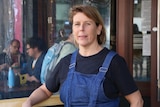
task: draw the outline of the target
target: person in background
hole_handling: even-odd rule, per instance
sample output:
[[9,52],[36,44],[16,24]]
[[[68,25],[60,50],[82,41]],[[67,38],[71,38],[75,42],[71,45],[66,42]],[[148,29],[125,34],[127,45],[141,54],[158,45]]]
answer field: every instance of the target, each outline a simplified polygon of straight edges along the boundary
[[98,11],[95,7],[86,5],[76,5],[70,9],[70,21],[72,24],[72,28],[75,42],[78,46],[78,50],[72,54],[68,55],[60,60],[60,61],[55,68],[54,71],[42,86],[41,86],[32,93],[23,104],[22,107],[30,107],[48,98],[55,92],[59,91],[61,99],[65,107],[73,107],[71,106],[78,107],[119,107],[119,95],[123,95],[127,100],[130,104],[130,107],[143,107],[143,100],[141,95],[130,73],[124,58],[117,54],[117,53],[106,48],[104,45],[106,41],[106,32],[103,20]]
[[20,47],[20,41],[16,39],[12,39],[14,40],[11,40],[9,47],[9,48],[4,49],[4,50],[0,55],[0,71],[4,71],[2,70],[8,71],[9,66],[10,67],[15,68],[17,69],[22,68],[23,63],[24,63],[26,62],[25,55],[19,51]]
[[71,34],[69,34],[68,38],[65,40],[60,42],[64,42],[64,44],[60,52],[59,56],[57,60],[57,63],[56,64],[65,56],[69,54],[74,52],[77,48],[74,43],[74,40],[72,32]]
[[40,82],[40,78],[41,68],[44,57],[46,53],[46,48],[47,50],[45,42],[40,38],[36,37],[32,37],[28,39],[26,43],[26,51],[29,57],[30,57],[26,64],[24,68],[22,69],[21,74],[25,74],[25,77],[27,81],[27,82],[31,83],[29,82],[35,82],[39,83]]
[[71,22],[70,24],[67,20],[64,25],[64,28],[60,29],[59,34],[60,41],[59,44],[64,44],[61,50],[58,58],[56,64],[65,56],[69,54],[74,52],[77,48],[74,42],[74,37],[72,33],[72,27]]
[[45,83],[46,80],[50,75],[57,64],[62,58],[69,54],[73,53],[77,48],[74,43],[74,39],[71,31],[71,29],[69,34],[66,33],[66,34],[61,33],[60,37],[59,37],[61,41],[59,43],[55,43],[52,47],[49,48],[46,54],[42,64],[41,75],[41,82],[42,84]]
[[[134,45],[133,50],[133,61],[135,73],[135,79],[142,79],[143,75],[142,77],[143,71],[143,63],[142,48],[142,39],[143,35],[141,31],[140,32],[137,24],[133,24],[133,47]],[[140,73],[137,72],[140,71]]]

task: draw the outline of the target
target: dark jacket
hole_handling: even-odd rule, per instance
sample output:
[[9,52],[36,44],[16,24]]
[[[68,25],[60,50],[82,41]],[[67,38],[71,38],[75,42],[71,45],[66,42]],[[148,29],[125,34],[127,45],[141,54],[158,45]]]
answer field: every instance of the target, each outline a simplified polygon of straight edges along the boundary
[[[14,63],[9,55],[4,52],[0,54],[0,65],[6,63],[10,65],[12,65]],[[26,61],[25,55],[21,53],[20,54],[20,67],[22,68],[23,63],[27,62]]]
[[31,76],[35,76],[40,82],[40,77],[42,64],[44,57],[46,53],[47,52],[43,52],[37,60],[34,68],[32,68],[32,64],[34,60],[33,58],[30,58],[27,62],[25,67],[21,70],[21,74],[29,74]]

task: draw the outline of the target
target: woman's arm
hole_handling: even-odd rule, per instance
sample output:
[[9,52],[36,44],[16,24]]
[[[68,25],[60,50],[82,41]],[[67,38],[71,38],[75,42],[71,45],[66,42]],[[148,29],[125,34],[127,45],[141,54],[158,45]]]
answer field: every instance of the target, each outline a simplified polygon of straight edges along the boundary
[[130,107],[143,107],[143,100],[139,90],[136,91],[130,94],[125,96],[125,97],[128,101],[130,103]]
[[29,97],[22,105],[22,107],[32,107],[32,106],[41,102],[49,98],[52,94],[52,92],[50,92],[46,87],[44,83],[43,85],[36,89]]

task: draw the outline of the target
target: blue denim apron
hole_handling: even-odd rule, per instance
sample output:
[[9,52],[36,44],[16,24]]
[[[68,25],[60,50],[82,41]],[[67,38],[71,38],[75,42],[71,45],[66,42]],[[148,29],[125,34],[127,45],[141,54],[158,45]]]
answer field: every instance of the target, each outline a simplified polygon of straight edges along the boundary
[[99,72],[96,74],[86,74],[78,72],[75,71],[76,59],[77,53],[79,51],[74,52],[71,58],[71,61],[69,70],[67,78],[62,85],[60,89],[60,97],[62,102],[64,103],[65,107],[119,107],[119,98],[114,99],[110,99],[105,96],[103,88],[103,82],[105,78],[105,75],[108,70],[108,68],[112,59],[116,53],[112,51],[110,51],[106,57],[102,67],[100,67]]

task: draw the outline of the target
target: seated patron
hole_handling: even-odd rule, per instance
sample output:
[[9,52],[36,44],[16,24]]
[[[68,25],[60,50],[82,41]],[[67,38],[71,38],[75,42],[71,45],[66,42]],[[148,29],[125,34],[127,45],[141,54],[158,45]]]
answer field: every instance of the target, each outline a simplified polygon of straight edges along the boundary
[[21,68],[23,64],[24,62],[25,64],[25,55],[23,54],[19,51],[20,47],[20,41],[16,39],[12,39],[14,40],[11,40],[9,47],[5,49],[4,50],[0,55],[0,71],[8,71],[9,66],[10,67],[17,68]]
[[21,71],[21,74],[25,74],[25,78],[27,82],[35,82],[39,83],[40,82],[40,78],[41,68],[44,57],[46,53],[46,46],[44,42],[41,38],[35,37],[31,37],[33,38],[29,38],[26,43],[26,51],[29,57],[30,57],[24,67]]

